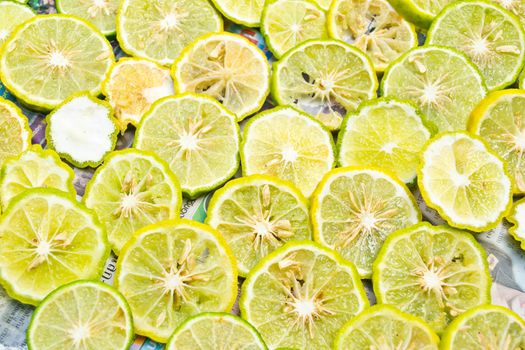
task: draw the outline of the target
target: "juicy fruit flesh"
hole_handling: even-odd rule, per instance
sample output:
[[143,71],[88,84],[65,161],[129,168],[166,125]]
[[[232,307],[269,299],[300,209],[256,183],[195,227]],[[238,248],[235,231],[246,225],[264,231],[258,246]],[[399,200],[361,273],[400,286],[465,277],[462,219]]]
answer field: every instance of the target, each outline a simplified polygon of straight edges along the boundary
[[13,2],[2,2],[0,5],[0,48],[2,45],[9,36],[14,28],[18,25],[29,19],[35,15],[27,6],[21,4],[17,4]]
[[22,119],[26,118],[18,114],[15,106],[9,104],[1,98],[0,99],[0,166],[9,157],[15,156],[21,153],[29,147],[30,143],[30,134],[27,120]]
[[245,23],[250,26],[259,26],[259,24],[265,1],[263,0],[214,0],[214,1],[224,14],[235,22],[238,23]]
[[432,15],[437,15],[445,6],[454,1],[455,0],[410,0],[407,2],[411,2],[419,9]]

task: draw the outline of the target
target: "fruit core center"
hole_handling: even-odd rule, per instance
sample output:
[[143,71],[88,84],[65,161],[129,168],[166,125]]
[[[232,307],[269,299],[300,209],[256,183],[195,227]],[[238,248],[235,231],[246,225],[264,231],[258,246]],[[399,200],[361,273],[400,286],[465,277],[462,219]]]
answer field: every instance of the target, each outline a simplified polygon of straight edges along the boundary
[[384,144],[382,148],[380,149],[384,152],[390,154],[394,151],[392,150],[398,146],[393,142],[389,142],[389,143]]
[[177,290],[181,288],[183,285],[183,281],[178,274],[170,274],[165,278],[164,282],[165,284],[165,288],[171,291]]
[[54,50],[49,53],[49,63],[52,67],[61,68],[67,68],[70,64],[70,62],[68,58],[61,52],[57,50]]
[[133,193],[129,193],[122,196],[121,203],[121,207],[126,211],[130,211],[136,207],[137,207],[138,200],[137,196]]
[[195,135],[189,134],[185,134],[180,137],[180,145],[182,149],[187,150],[196,150],[198,147],[198,139]]
[[164,17],[160,23],[160,25],[163,30],[167,30],[171,29],[176,28],[178,24],[178,20],[176,14],[172,13],[169,13]]
[[321,90],[327,91],[331,91],[335,85],[334,82],[328,79],[320,79],[319,86]]
[[456,187],[464,187],[470,185],[470,183],[469,176],[465,174],[462,174],[456,171],[454,171],[451,175],[451,177]]
[[365,212],[360,215],[360,218],[362,226],[369,230],[370,230],[375,227],[376,221],[377,221],[373,214],[368,212]]
[[525,149],[525,133],[522,131],[518,131],[518,134],[514,137],[515,143],[516,148],[522,151],[524,151]]
[[73,340],[75,344],[79,344],[89,337],[90,335],[89,329],[87,326],[83,325],[79,325],[70,331],[70,335]]
[[430,85],[425,86],[423,93],[424,100],[428,103],[433,103],[437,101],[439,90],[437,86],[432,84],[428,84]]
[[40,256],[44,256],[44,257],[50,254],[51,248],[51,244],[48,242],[44,240],[43,240],[39,242],[36,249],[36,253]]
[[255,230],[258,235],[263,236],[267,236],[272,233],[271,232],[272,230],[269,223],[266,221],[259,221],[255,223]]
[[430,271],[425,272],[422,277],[424,285],[430,290],[433,290],[441,288],[442,284],[442,282],[438,274],[433,271],[428,270]]
[[292,24],[290,28],[290,30],[294,33],[298,33],[301,29],[301,27],[297,24]]
[[294,162],[297,160],[298,156],[298,152],[290,145],[287,145],[283,147],[282,152],[282,157],[285,162]]
[[93,0],[93,3],[94,7],[101,9],[104,9],[108,7],[109,3],[107,0]]
[[294,303],[295,312],[301,317],[309,317],[314,314],[316,310],[316,306],[312,300],[298,300],[298,301]]

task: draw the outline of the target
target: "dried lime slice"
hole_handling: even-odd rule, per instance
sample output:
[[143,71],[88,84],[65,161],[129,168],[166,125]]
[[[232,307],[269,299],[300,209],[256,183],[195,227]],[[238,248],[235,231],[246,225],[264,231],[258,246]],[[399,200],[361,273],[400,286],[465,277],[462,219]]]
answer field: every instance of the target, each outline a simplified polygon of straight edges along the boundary
[[62,162],[56,152],[49,150],[42,150],[41,145],[34,145],[26,151],[17,157],[6,160],[2,166],[0,180],[0,198],[2,211],[5,211],[12,198],[29,189],[36,188],[54,188],[69,193],[74,196],[77,194],[73,185],[74,173],[70,167]]
[[223,312],[231,310],[237,295],[237,273],[233,256],[227,244],[218,232],[206,225],[187,220],[168,220],[140,229],[124,247],[118,259],[115,283],[130,304],[134,319],[136,332],[159,342],[165,343],[176,328],[189,317],[202,312],[209,311]]
[[515,239],[520,242],[522,249],[525,250],[525,198],[523,198],[514,203],[512,211],[506,219],[514,225],[509,228],[509,233]]
[[13,199],[5,212],[0,218],[0,282],[10,296],[24,303],[36,305],[50,292],[62,285],[80,279],[99,279],[109,254],[109,248],[105,232],[99,224],[92,212],[76,201],[74,197],[54,189],[31,189]]
[[250,27],[259,27],[261,20],[261,16],[265,2],[265,0],[211,0],[215,6],[225,17],[234,22]]
[[35,16],[35,14],[32,9],[27,6],[20,3],[15,2],[11,1],[1,1],[0,4],[0,53],[2,45],[5,41],[10,35],[13,29],[27,20]]
[[374,290],[378,303],[392,305],[405,312],[421,317],[437,332],[441,333],[449,322],[455,317],[473,307],[490,302],[491,279],[484,249],[469,232],[452,229],[447,226],[432,226],[427,223],[421,223],[395,233],[387,238],[373,266],[373,280]]
[[417,26],[423,29],[429,28],[436,15],[447,5],[455,1],[456,0],[388,0],[390,4],[394,7],[397,12],[401,14],[404,18],[413,23]]
[[33,314],[27,333],[27,341],[29,349],[33,350],[56,349],[81,350],[128,350],[133,340],[133,322],[131,312],[128,304],[124,298],[116,289],[101,282],[89,281],[77,281],[61,287],[49,294],[37,308]]
[[96,27],[106,36],[113,37],[116,33],[116,16],[120,0],[56,0],[55,2],[57,11],[63,14],[74,15],[87,21]]
[[350,319],[369,306],[362,284],[353,265],[343,259],[335,252],[311,241],[296,241],[288,243],[261,260],[250,273],[242,286],[240,303],[241,315],[257,329],[270,349],[283,348],[290,348],[307,350],[332,349],[332,344],[339,329]]
[[32,132],[29,126],[28,119],[23,115],[21,110],[12,102],[0,97],[0,166],[9,157],[17,156],[26,150],[31,144]]

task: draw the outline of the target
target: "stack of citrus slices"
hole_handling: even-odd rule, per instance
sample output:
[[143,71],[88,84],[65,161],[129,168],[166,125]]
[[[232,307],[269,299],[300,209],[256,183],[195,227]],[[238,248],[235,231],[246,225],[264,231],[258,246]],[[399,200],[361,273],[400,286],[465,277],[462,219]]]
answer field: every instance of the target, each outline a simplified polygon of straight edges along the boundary
[[[517,198],[525,193],[525,84],[525,70],[525,5],[521,1],[321,0],[59,0],[49,15],[39,5],[0,0],[0,90],[6,98],[0,97],[0,284],[10,298],[36,307],[26,335],[29,350],[129,350],[135,334],[166,345],[167,350],[262,349],[415,350],[525,350],[525,320],[510,309],[490,304],[492,280],[486,250],[476,239],[478,234],[510,221],[509,234],[525,248],[525,200]],[[109,256],[117,267],[110,286],[100,281]],[[424,207],[433,208],[446,224],[437,227],[426,222]],[[207,203],[206,217],[193,218],[186,212],[197,202]]]

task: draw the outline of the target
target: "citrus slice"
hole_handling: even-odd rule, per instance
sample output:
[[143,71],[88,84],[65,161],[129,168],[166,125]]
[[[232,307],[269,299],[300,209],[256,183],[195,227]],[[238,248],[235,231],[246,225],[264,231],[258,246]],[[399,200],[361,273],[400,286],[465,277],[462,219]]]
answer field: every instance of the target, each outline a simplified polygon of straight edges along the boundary
[[100,279],[105,262],[110,254],[105,232],[99,224],[92,212],[65,193],[54,189],[31,189],[13,199],[5,212],[0,218],[0,282],[10,296],[24,303],[36,305],[51,291],[64,284],[81,279]]
[[73,165],[80,168],[95,167],[102,163],[104,157],[115,148],[117,139],[118,130],[113,115],[112,109],[108,103],[85,93],[80,93],[69,97],[50,114],[46,117],[46,138],[48,142],[48,146]]
[[113,37],[116,33],[116,16],[119,5],[119,0],[55,0],[56,8],[59,13],[73,15],[83,19],[97,27],[105,36]]
[[381,83],[382,96],[394,97],[411,101],[416,103],[428,120],[436,126],[439,132],[461,130],[465,130],[470,113],[485,96],[487,91],[485,83],[478,70],[464,54],[452,49],[431,46],[412,49],[390,65],[387,69]]
[[269,93],[269,86],[270,66],[262,51],[248,40],[240,35],[223,32],[224,33],[212,33],[199,38],[184,50],[172,67],[172,76],[174,77],[176,90],[180,93],[185,92],[201,93],[206,94],[218,100],[237,116],[238,121],[256,112],[260,109]]
[[95,212],[101,223],[105,228],[113,250],[118,255],[123,246],[132,236],[134,232],[143,227],[167,219],[174,219],[179,217],[182,201],[181,190],[178,181],[166,162],[162,160],[155,154],[134,149],[129,149],[114,152],[105,158],[103,166],[97,169],[87,186],[83,199],[84,204]]
[[27,333],[27,340],[29,349],[36,350],[52,349],[89,350],[103,349],[112,350],[127,350],[133,341],[133,323],[130,309],[125,299],[116,289],[101,282],[89,281],[77,281],[61,287],[49,294],[37,308],[33,314]]
[[466,312],[453,321],[447,329],[444,334],[441,341],[441,349],[445,350],[460,349],[468,350],[487,349],[521,349],[525,348],[525,321],[517,314],[505,307],[493,305],[484,305],[472,309]]
[[403,311],[422,318],[438,333],[442,332],[446,326],[452,319],[470,308],[490,302],[490,293],[491,281],[485,251],[469,232],[452,229],[446,226],[432,226],[427,223],[420,223],[409,228],[398,231],[387,238],[373,266],[373,286],[378,303],[392,305]]
[[2,1],[0,4],[0,53],[2,45],[10,35],[13,29],[27,20],[35,16],[35,13],[27,6],[20,3],[9,1]]
[[227,313],[203,313],[190,318],[181,325],[174,333],[166,346],[166,350],[201,350],[224,349],[268,350],[266,346],[259,334],[250,324],[241,318]]
[[426,44],[435,45],[446,45],[457,49],[465,53],[480,70],[484,77],[489,90],[499,90],[515,82],[522,69],[525,62],[525,31],[518,17],[493,2],[479,1],[456,2],[446,7],[436,18],[427,34]]
[[311,229],[309,215],[308,200],[290,183],[269,175],[253,175],[230,181],[222,188],[215,192],[208,207],[206,223],[219,231],[229,244],[236,258],[239,274],[244,276],[264,257],[277,248],[291,240],[305,240],[311,238]]
[[5,86],[20,100],[25,104],[36,110],[45,111],[52,110],[74,93],[89,91],[94,95],[100,94],[101,85],[114,61],[114,55],[111,45],[106,39],[96,28],[79,18],[67,15],[38,15],[23,23],[9,38],[5,43],[4,53],[0,58],[0,77]]
[[525,164],[525,115],[522,114],[525,109],[525,91],[512,89],[490,93],[484,100],[483,99],[472,113],[469,122],[469,131],[479,135],[487,142],[495,153],[507,162],[511,174],[513,179],[513,193],[518,194],[525,193],[525,169],[523,165]]
[[2,211],[5,211],[11,199],[29,189],[36,188],[54,188],[69,193],[74,196],[76,192],[73,185],[74,173],[72,169],[61,161],[59,157],[54,151],[48,150],[42,150],[41,145],[34,145],[26,151],[17,157],[6,160],[2,167],[0,179],[0,198]]
[[307,115],[289,107],[278,107],[259,114],[251,119],[245,126],[241,153],[242,169],[244,175],[264,174],[273,175],[293,183],[301,191],[304,196],[309,197],[325,173],[334,167],[334,148],[332,136],[320,123]]
[[490,150],[485,141],[478,137],[462,132],[455,133],[445,133],[433,139],[425,148],[422,153],[422,162],[418,171],[418,184],[424,199],[428,206],[438,211],[441,216],[452,226],[478,232],[486,231],[496,227],[512,206],[512,182],[507,170],[506,164]]
[[421,215],[414,198],[406,186],[394,177],[378,169],[357,167],[335,169],[327,173],[317,188],[312,198],[311,217],[316,241],[337,251],[346,259],[355,264],[361,278],[371,278],[372,265],[386,237],[395,231],[413,225],[421,220]]
[[172,97],[167,97],[155,103],[143,119],[136,132],[134,144],[136,148],[154,152],[167,162],[179,180],[183,192],[192,198],[216,188],[223,184],[235,174],[239,166],[239,129],[234,116],[219,103],[204,95],[185,94]]
[[221,17],[207,0],[155,0],[146,2],[142,0],[123,0],[120,5],[117,16],[117,35],[118,41],[124,51],[130,55],[149,59],[163,65],[170,66],[185,47],[198,37],[209,32],[218,32],[223,30],[223,22]]
[[373,166],[381,168],[394,174],[402,181],[408,184],[415,182],[417,168],[420,162],[419,154],[432,134],[425,125],[420,111],[411,103],[394,99],[382,98],[362,104],[356,114],[350,114],[343,122],[338,138],[338,165],[343,166]]
[[241,24],[248,27],[260,27],[261,16],[265,2],[265,0],[212,0],[213,3],[218,10],[227,18],[233,22]]
[[521,248],[525,251],[525,198],[522,198],[514,203],[513,208],[507,219],[513,226],[509,228],[509,233],[515,239],[521,243]]
[[455,1],[456,0],[388,0],[398,13],[402,15],[405,19],[413,23],[417,26],[423,29],[428,29],[437,14],[447,5]]
[[184,219],[163,221],[139,230],[124,247],[118,259],[115,283],[129,303],[133,314],[136,332],[159,342],[165,343],[176,328],[189,317],[202,312],[209,311],[223,312],[231,310],[237,295],[237,276],[235,261],[227,244],[218,232],[206,225]]
[[121,58],[112,68],[107,78],[102,85],[102,89],[114,111],[120,130],[124,131],[127,127],[129,123],[137,127],[146,111],[148,111],[152,104],[161,98],[174,94],[174,88],[173,81],[170,75],[170,70],[155,63],[144,59],[130,58]]
[[342,120],[349,112],[355,111],[362,102],[375,97],[378,83],[376,75],[370,59],[363,53],[357,49],[343,42],[334,40],[310,40],[287,52],[274,66],[274,71],[272,77],[272,94],[276,102],[281,105],[291,105],[311,115],[317,119],[330,130],[338,130]]
[[331,5],[327,18],[328,31],[331,37],[352,44],[367,54],[371,59],[377,72],[383,72],[390,63],[406,51],[418,45],[418,40],[414,26],[402,18],[389,4],[387,0],[373,0],[369,1],[355,0],[334,0]]
[[305,350],[314,349],[331,349],[337,332],[347,321],[369,306],[362,284],[353,265],[345,261],[335,252],[310,241],[295,241],[286,244],[260,261],[250,273],[242,286],[241,298],[239,304],[242,317],[252,324],[259,332],[270,349],[283,348],[292,348]]
[[264,35],[265,41],[272,52],[277,58],[281,57],[288,50],[307,40],[327,37],[326,20],[325,11],[319,7],[316,3],[310,0],[276,0],[267,2],[264,8],[261,21],[262,21],[261,29]]
[[388,305],[375,305],[361,313],[347,323],[339,332],[334,344],[334,350],[361,349],[387,349],[406,350],[410,349],[433,350],[438,350],[439,338],[431,328],[424,322],[420,319],[409,314],[404,313],[393,307]]
[[28,119],[23,115],[21,110],[16,105],[10,101],[0,97],[0,166],[9,157],[17,156],[26,150],[31,144],[32,132],[29,126]]

